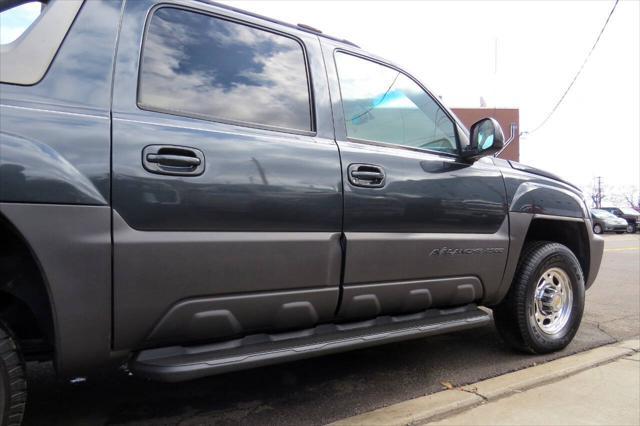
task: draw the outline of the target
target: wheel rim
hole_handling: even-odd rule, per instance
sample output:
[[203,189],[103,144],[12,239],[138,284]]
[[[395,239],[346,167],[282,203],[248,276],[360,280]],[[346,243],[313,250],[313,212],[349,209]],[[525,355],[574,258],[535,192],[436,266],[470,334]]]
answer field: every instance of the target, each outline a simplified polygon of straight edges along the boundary
[[532,310],[533,321],[540,330],[546,334],[553,335],[557,334],[565,327],[569,320],[572,311],[573,293],[570,280],[568,274],[560,268],[555,267],[547,270],[541,275],[537,282],[534,294],[534,298]]
[[629,233],[633,233],[634,231],[634,227],[632,225],[628,225],[627,228],[627,232]]
[[599,224],[598,226],[597,223],[594,227],[594,231],[596,234],[600,234],[602,231],[602,229]]

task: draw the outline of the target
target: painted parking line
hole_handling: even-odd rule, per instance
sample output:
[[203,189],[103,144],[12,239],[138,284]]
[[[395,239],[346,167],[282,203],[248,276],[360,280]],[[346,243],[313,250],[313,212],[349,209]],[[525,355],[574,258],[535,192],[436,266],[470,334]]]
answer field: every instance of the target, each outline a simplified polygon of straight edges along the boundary
[[631,234],[627,233],[623,234],[615,234],[610,233],[606,234],[602,234],[601,236],[606,239],[619,240],[635,240],[640,239],[640,234]]
[[624,247],[620,248],[613,248],[605,249],[604,252],[626,251],[636,251],[640,250],[640,247]]

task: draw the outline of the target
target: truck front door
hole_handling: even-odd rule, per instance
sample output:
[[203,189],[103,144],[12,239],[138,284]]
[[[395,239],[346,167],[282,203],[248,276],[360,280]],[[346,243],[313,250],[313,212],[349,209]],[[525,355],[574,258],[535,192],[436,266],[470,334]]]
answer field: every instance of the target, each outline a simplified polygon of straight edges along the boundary
[[459,160],[460,149],[467,139],[450,114],[417,82],[399,69],[360,54],[337,49],[329,42],[322,42],[330,80],[337,140],[341,154],[345,203],[344,229],[347,247],[342,302],[339,313],[344,318],[374,317],[380,314],[417,311],[431,307],[459,305],[480,300],[487,289],[499,285],[504,270],[509,242],[507,208],[503,179],[499,171],[489,162],[466,163]]

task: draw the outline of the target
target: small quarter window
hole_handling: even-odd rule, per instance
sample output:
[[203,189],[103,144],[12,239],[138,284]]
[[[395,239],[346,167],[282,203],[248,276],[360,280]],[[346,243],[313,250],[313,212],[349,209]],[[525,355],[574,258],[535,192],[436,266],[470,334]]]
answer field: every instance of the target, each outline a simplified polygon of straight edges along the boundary
[[0,83],[23,85],[34,85],[41,81],[44,77],[82,5],[85,0],[59,0],[46,2],[17,0],[0,1]]
[[0,15],[0,45],[9,44],[17,39],[32,25],[41,13],[44,6],[43,2],[35,1],[22,4],[1,12]]
[[267,31],[203,14],[180,9],[164,7],[155,12],[149,24],[144,44],[138,101],[142,108],[199,118],[302,131],[312,131],[309,88],[305,57],[301,44],[294,39]]
[[347,136],[351,138],[438,151],[453,154],[457,153],[457,141],[454,123],[438,104],[419,85],[402,73],[392,68],[348,54],[337,52],[336,59],[346,125]]

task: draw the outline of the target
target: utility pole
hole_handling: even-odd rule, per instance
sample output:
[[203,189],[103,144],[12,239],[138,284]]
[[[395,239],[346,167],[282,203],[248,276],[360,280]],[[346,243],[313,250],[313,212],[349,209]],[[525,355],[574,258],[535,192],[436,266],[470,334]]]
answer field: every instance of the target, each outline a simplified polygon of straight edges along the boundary
[[602,201],[604,197],[603,191],[602,188],[602,178],[603,177],[599,176],[595,178],[597,183],[596,183],[592,197],[593,202],[595,206],[595,208],[601,208],[602,206]]

